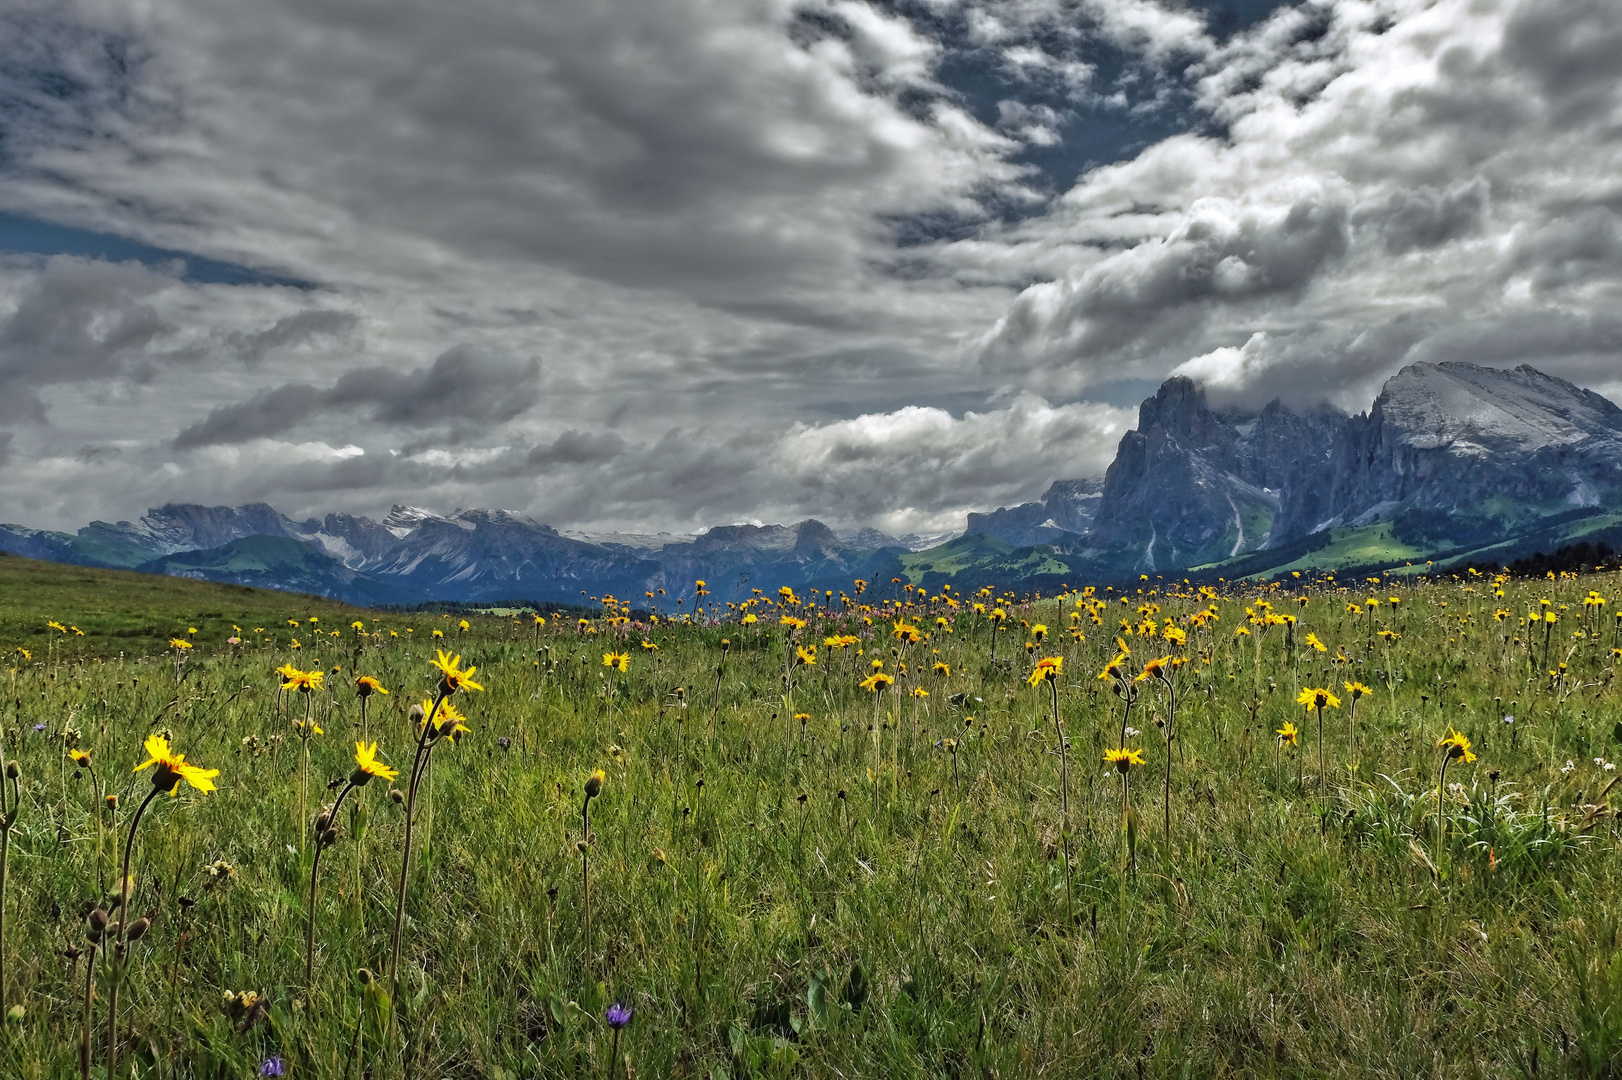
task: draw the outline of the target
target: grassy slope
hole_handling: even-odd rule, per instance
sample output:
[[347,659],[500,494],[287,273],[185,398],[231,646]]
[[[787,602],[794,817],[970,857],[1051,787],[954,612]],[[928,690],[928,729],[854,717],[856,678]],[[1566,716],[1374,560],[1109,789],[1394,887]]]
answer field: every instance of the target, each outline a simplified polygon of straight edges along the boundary
[[[1300,615],[1349,665],[1283,651],[1283,637],[1235,638],[1246,596],[1221,601],[1222,621],[1189,637],[1213,662],[1182,669],[1176,754],[1154,735],[1168,701],[1151,680],[1131,718],[1149,763],[1133,777],[1139,870],[1124,873],[1118,778],[1098,762],[1119,737],[1119,701],[1092,675],[1114,650],[1119,603],[1082,643],[1066,642],[1061,704],[1069,735],[1070,860],[1064,858],[1060,763],[1043,689],[1029,689],[1016,635],[1012,670],[986,664],[984,627],[968,616],[929,644],[954,672],[929,679],[930,699],[904,699],[900,723],[867,735],[875,700],[852,689],[854,666],[903,660],[886,641],[800,672],[794,706],[811,713],[804,740],[782,722],[780,632],[660,628],[609,697],[598,657],[611,639],[547,631],[548,669],[537,668],[531,629],[492,617],[457,641],[488,690],[460,698],[473,734],[434,755],[409,896],[402,1022],[412,1075],[449,1078],[619,1075],[601,1008],[620,995],[638,1011],[619,1048],[640,1076],[1522,1076],[1598,1075],[1622,1061],[1615,934],[1622,920],[1622,862],[1598,756],[1619,755],[1613,633],[1554,642],[1573,674],[1560,688],[1528,677],[1527,649],[1491,619],[1494,606],[1568,605],[1563,638],[1591,587],[1622,603],[1622,578],[1512,584],[1505,599],[1447,584],[1398,585],[1406,602],[1376,615],[1402,637],[1365,653],[1366,619],[1345,615],[1342,595],[1319,595]],[[159,800],[140,831],[137,909],[161,916],[137,949],[123,994],[132,1060],[145,1076],[246,1077],[277,1053],[294,1077],[399,1076],[352,973],[385,965],[403,821],[379,783],[354,794],[343,815],[346,838],[322,861],[315,1010],[301,1004],[307,851],[300,827],[330,781],[345,776],[356,703],[339,677],[310,701],[328,734],[310,744],[310,804],[301,815],[298,746],[267,669],[290,658],[285,634],[239,658],[200,644],[178,688],[169,661],[21,665],[3,710],[6,745],[24,773],[0,970],[27,1016],[0,1035],[0,1076],[30,1080],[73,1075],[82,970],[59,956],[81,937],[81,913],[108,884],[119,818],[99,841],[90,780],[63,767],[58,731],[71,722],[128,810],[150,785],[133,772],[143,735],[167,725],[187,759],[222,769],[218,792]],[[80,624],[98,641],[121,627],[196,625],[215,642],[233,597],[271,617],[341,608],[193,583],[0,560],[1,581],[26,630],[46,616]],[[394,691],[369,718],[386,760],[404,766],[412,754],[403,709],[434,686],[421,649],[386,637],[382,647],[324,658],[379,675]],[[1374,685],[1351,724],[1344,706],[1277,759],[1271,730],[1302,715],[1294,691],[1350,678]],[[1480,761],[1454,767],[1446,839],[1437,836],[1435,740],[1452,724],[1474,738]],[[592,936],[586,937],[578,839],[582,780],[601,765],[609,778],[592,811]],[[223,990],[266,993],[269,1022],[238,1031],[220,1005]],[[1070,604],[1052,600],[1011,617],[1063,627]],[[675,684],[690,687],[685,725],[661,705]],[[212,886],[202,867],[222,858],[237,869],[230,886]],[[1206,601],[1145,596],[1175,619]],[[1160,782],[1169,759],[1172,836],[1163,835]],[[975,700],[973,726],[946,701],[960,690]],[[734,639],[715,698],[718,638]],[[347,1061],[358,1026],[365,1060]],[[956,763],[938,739],[963,739]]]
[[[355,618],[371,618],[373,614],[321,598],[122,571],[78,567],[0,555],[0,641],[8,651],[18,646],[34,651],[58,647],[67,655],[117,656],[120,652],[135,656],[163,652],[172,636],[185,637],[189,627],[198,627],[200,639],[217,644],[232,635],[233,624],[251,632],[256,627],[283,627],[290,618],[306,620],[313,614],[334,629],[346,628]],[[61,635],[45,625],[52,620],[85,630],[85,636]]]

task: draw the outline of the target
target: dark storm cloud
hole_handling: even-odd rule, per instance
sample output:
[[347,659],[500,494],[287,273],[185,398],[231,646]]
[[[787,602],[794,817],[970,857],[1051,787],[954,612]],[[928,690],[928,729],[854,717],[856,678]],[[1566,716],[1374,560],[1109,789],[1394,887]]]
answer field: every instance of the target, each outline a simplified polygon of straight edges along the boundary
[[202,420],[183,429],[172,443],[176,449],[239,443],[281,434],[322,413],[369,407],[368,421],[377,425],[419,427],[465,421],[494,425],[510,420],[535,404],[539,394],[540,365],[534,361],[486,355],[467,347],[456,347],[440,355],[428,366],[404,373],[385,368],[361,368],[344,373],[328,390],[305,384],[288,384],[260,392],[246,401],[214,409]]
[[1418,248],[1433,248],[1471,234],[1480,224],[1488,203],[1489,189],[1485,179],[1478,176],[1442,189],[1423,185],[1394,191],[1375,201],[1358,206],[1351,217],[1356,226],[1374,228],[1381,236],[1388,252],[1399,255]]

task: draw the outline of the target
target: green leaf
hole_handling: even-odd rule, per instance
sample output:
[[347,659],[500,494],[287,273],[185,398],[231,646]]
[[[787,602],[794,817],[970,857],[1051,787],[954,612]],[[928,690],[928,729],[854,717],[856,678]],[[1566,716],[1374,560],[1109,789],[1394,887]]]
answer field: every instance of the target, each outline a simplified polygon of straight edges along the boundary
[[829,1019],[827,985],[831,977],[825,969],[812,974],[807,993],[807,1001],[810,1020],[818,1027],[826,1027]]

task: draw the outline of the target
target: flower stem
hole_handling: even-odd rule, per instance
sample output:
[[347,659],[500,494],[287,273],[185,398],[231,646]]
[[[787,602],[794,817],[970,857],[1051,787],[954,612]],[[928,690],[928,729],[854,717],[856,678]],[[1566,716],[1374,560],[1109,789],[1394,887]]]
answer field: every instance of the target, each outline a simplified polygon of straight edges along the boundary
[[[306,952],[306,975],[305,982],[307,1007],[313,994],[313,949],[315,906],[319,863],[326,846],[322,836],[318,836],[312,864],[308,908]],[[340,793],[329,815],[329,828],[335,827],[339,810],[345,798],[355,786],[351,781]]]
[[123,964],[126,948],[125,936],[129,923],[129,909],[131,886],[130,869],[135,835],[145,811],[161,790],[155,785],[139,805],[129,827],[123,856],[120,881],[120,904],[117,912],[118,926],[112,957],[108,1015],[106,1077],[111,1078],[117,1074],[117,1013],[119,992],[123,974]]

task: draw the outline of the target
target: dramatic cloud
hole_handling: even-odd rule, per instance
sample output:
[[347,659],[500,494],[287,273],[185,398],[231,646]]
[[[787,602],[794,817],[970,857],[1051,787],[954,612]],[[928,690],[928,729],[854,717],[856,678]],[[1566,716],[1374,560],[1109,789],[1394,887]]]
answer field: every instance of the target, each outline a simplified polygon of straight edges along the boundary
[[[149,502],[269,500],[289,512],[380,511],[393,502],[514,508],[566,527],[690,528],[725,520],[823,518],[837,525],[946,529],[968,512],[1033,498],[1054,479],[1100,473],[1138,399],[1172,371],[1199,377],[1227,402],[1322,401],[1360,409],[1398,366],[1423,358],[1533,365],[1622,397],[1622,365],[1622,7],[1611,0],[1193,0],[605,0],[601,3],[269,1],[232,8],[197,0],[23,0],[0,16],[0,249],[0,378],[0,495],[11,521],[58,526],[139,513]],[[33,219],[89,240],[55,249],[14,224]],[[135,254],[91,258],[108,233]]]

